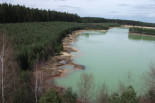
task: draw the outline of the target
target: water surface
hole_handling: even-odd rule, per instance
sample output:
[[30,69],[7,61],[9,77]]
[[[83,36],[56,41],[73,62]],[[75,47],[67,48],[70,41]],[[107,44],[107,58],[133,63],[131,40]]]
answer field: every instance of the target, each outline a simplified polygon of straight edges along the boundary
[[105,32],[95,31],[86,31],[81,34],[83,35],[78,36],[78,41],[72,44],[74,47],[78,48],[78,52],[72,54],[76,55],[76,58],[73,58],[74,62],[86,66],[86,70],[79,70],[71,73],[65,77],[63,78],[56,79],[57,84],[64,87],[72,87],[76,92],[77,88],[77,83],[79,82],[80,76],[83,72],[91,74],[94,76],[95,84],[96,89],[97,88],[99,84],[100,85],[104,83],[108,86],[110,92],[117,91],[118,89],[118,83],[121,81],[127,85],[129,84],[128,75],[128,73],[132,74],[131,83],[135,88],[138,93],[142,93],[141,92],[142,87],[144,90],[144,85],[142,77],[143,73],[144,74],[149,70],[150,66],[151,63],[155,63],[155,37],[140,35],[138,35],[128,34],[129,29],[125,28],[112,28]]

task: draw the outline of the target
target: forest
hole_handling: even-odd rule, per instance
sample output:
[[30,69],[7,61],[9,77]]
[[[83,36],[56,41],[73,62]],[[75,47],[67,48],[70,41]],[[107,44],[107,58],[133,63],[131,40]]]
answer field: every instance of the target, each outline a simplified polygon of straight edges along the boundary
[[140,33],[150,35],[155,35],[155,29],[142,28],[136,27],[131,27],[130,29],[129,27],[129,32],[132,33]]
[[107,29],[110,27],[115,26],[119,26],[118,24],[106,23],[98,24],[92,23],[88,24],[71,22],[36,22],[32,23],[20,23],[12,24],[14,23],[4,24],[0,24],[0,32],[6,32],[7,36],[9,37],[13,47],[16,52],[16,58],[15,58],[18,63],[20,68],[23,70],[27,70],[28,68],[30,71],[37,57],[39,60],[40,61],[46,61],[50,55],[51,56],[55,55],[55,53],[58,53],[63,49],[62,44],[62,39],[73,31],[83,29]]
[[116,23],[122,25],[129,25],[142,26],[155,27],[155,24],[153,23],[147,23],[138,21],[128,20],[113,19],[108,19],[96,17],[81,17],[81,18],[80,22],[87,23]]
[[5,4],[0,4],[0,23],[8,23],[25,22],[33,22],[38,21],[42,22],[53,21],[63,21],[72,22],[76,22],[80,20],[80,17],[76,14],[72,14],[64,12],[60,12],[48,10],[42,10],[30,8],[24,6],[8,4],[4,3]]

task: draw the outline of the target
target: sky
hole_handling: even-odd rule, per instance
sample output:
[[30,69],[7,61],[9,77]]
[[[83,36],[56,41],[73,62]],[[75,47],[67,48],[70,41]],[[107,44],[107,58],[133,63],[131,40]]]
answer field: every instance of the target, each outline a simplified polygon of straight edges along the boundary
[[140,21],[147,22],[155,23],[155,0],[0,0],[0,3],[4,3],[5,2],[13,4],[17,4],[24,5],[27,7],[43,9],[47,9],[65,12],[74,13],[75,13],[82,17],[101,17],[113,19],[121,19],[136,20]]

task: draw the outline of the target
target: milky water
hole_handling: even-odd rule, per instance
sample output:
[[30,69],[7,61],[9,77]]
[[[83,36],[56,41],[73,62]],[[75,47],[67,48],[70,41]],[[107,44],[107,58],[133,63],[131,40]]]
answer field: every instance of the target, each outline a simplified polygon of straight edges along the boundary
[[[77,84],[80,80],[80,76],[82,73],[86,73],[94,75],[95,89],[100,85],[104,83],[107,85],[109,92],[113,92],[118,90],[118,84],[121,82],[125,84],[126,85],[132,84],[138,93],[140,94],[143,92],[142,89],[144,90],[144,79],[143,77],[149,69],[151,64],[155,64],[155,37],[140,35],[130,34],[128,33],[129,29],[127,28],[112,28],[107,31],[103,32],[104,31],[85,31],[81,34],[83,35],[78,36],[78,41],[72,44],[74,47],[78,48],[78,52],[74,53],[73,54],[77,57],[73,58],[74,62],[78,64],[85,65],[86,69],[85,70],[81,70],[75,71],[62,78],[56,79],[57,84],[66,88],[71,87],[73,88],[73,90],[77,91]],[[128,78],[128,74],[130,75],[131,79]]]

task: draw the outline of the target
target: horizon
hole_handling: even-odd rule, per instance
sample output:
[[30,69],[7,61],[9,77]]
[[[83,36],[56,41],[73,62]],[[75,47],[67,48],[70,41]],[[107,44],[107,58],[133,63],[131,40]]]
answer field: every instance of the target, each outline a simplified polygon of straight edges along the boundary
[[81,17],[97,17],[109,19],[116,19],[129,20],[140,21],[144,22],[155,23],[155,0],[132,0],[128,1],[118,0],[104,0],[106,1],[98,0],[94,1],[94,0],[73,0],[48,0],[45,2],[42,0],[32,0],[34,1],[26,0],[2,0],[3,1],[0,1],[1,5],[3,3],[9,3],[13,5],[17,5],[17,4],[26,6],[26,7],[42,9],[48,10],[53,10],[61,12],[65,12],[72,13],[79,15]]

